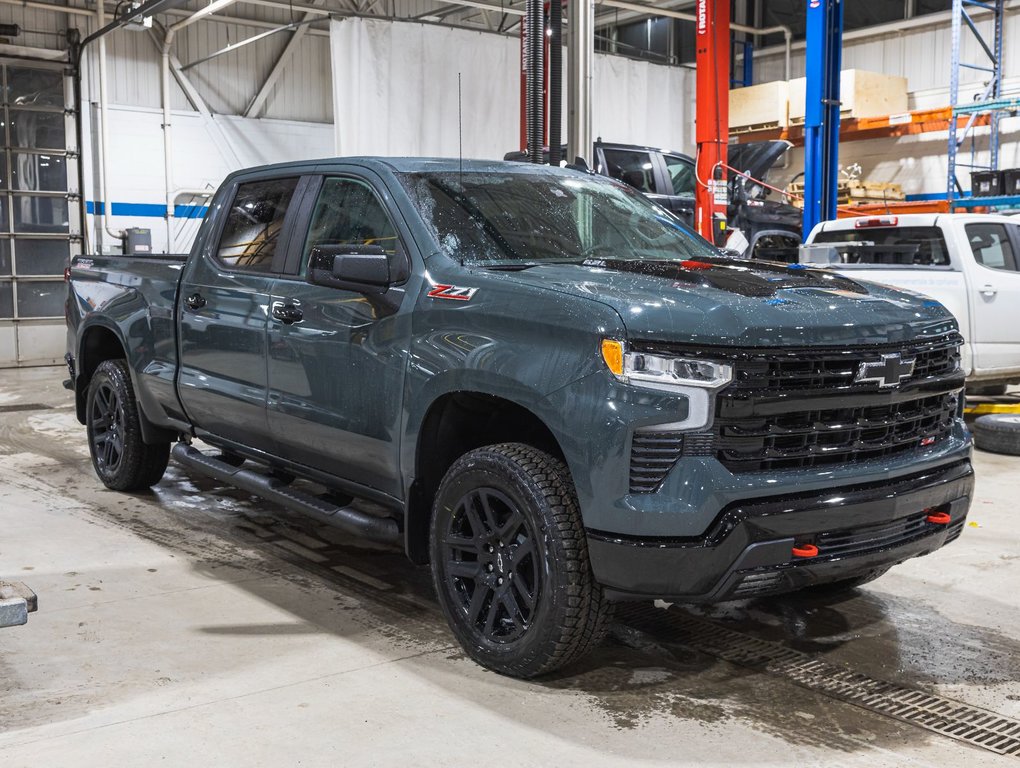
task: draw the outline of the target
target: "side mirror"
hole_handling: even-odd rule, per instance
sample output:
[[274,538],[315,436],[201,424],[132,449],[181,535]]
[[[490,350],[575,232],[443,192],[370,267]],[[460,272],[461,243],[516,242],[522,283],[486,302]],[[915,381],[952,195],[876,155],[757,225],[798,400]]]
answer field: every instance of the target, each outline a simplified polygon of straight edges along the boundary
[[391,282],[390,269],[390,260],[382,247],[376,245],[324,244],[311,249],[307,281],[312,284],[355,291],[362,293],[384,293]]

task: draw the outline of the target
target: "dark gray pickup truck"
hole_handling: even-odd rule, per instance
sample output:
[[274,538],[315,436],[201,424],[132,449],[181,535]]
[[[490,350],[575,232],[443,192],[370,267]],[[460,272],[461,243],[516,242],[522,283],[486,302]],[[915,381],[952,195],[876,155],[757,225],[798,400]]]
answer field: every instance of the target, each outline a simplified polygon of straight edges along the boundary
[[809,589],[842,589],[870,580],[902,560],[932,552],[961,534],[973,490],[969,439],[961,417],[960,337],[953,317],[936,301],[797,266],[727,260],[670,214],[619,182],[576,171],[518,164],[409,159],[337,159],[247,170],[230,176],[216,195],[188,258],[78,257],[71,268],[67,306],[70,379],[97,473],[109,488],[132,491],[159,482],[171,454],[185,466],[376,541],[401,543],[412,561],[430,564],[441,608],[466,652],[487,667],[512,676],[533,677],[576,660],[601,641],[613,601],[657,598],[706,603]]

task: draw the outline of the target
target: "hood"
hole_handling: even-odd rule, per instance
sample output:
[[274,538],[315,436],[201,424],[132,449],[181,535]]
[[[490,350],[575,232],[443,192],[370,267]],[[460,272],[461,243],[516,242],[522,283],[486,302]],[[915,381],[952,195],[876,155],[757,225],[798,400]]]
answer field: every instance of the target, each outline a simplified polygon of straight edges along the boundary
[[[785,154],[792,144],[784,140],[773,140],[727,145],[727,164],[759,180],[766,180],[768,173],[772,168]],[[733,176],[731,171],[731,181]]]
[[583,263],[542,265],[519,271],[498,273],[505,279],[583,297],[609,305],[623,318],[629,338],[692,343],[696,345],[791,346],[846,345],[905,341],[950,330],[956,323],[941,304],[928,298],[846,278],[827,270],[804,269],[800,264],[784,265],[713,258],[701,261],[652,262],[648,261],[590,260]]

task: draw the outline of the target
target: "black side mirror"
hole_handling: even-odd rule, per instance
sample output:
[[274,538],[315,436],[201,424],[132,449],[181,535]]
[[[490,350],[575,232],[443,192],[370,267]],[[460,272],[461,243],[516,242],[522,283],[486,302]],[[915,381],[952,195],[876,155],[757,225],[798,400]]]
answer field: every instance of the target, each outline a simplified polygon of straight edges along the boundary
[[391,282],[390,260],[382,247],[376,245],[324,244],[311,249],[310,259],[307,281],[312,284],[355,291],[362,293],[384,293]]

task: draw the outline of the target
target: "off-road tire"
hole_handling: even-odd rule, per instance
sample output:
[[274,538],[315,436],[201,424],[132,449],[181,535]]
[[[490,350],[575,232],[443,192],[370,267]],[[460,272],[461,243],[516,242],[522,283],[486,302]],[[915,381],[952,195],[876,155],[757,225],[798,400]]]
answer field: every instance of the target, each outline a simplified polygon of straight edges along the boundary
[[973,427],[975,444],[980,450],[1010,455],[1020,455],[1020,414],[992,414],[978,417],[974,422]]
[[98,366],[90,381],[86,399],[86,420],[89,449],[95,471],[106,487],[119,491],[135,491],[147,488],[159,482],[167,468],[170,452],[170,443],[147,444],[143,442],[137,403],[126,362],[122,360],[106,360]]
[[[573,482],[563,461],[525,444],[506,443],[473,450],[457,460],[445,475],[434,502],[430,533],[431,570],[440,605],[455,636],[469,656],[483,666],[501,674],[521,678],[541,676],[576,661],[601,643],[608,628],[612,607],[591,573],[585,534]],[[532,590],[534,605],[524,618],[529,574],[538,574]],[[514,598],[512,605],[521,609],[515,619],[500,596],[506,592]],[[495,584],[496,577],[506,573],[504,590]],[[512,540],[503,541],[500,530],[514,532]],[[511,517],[516,512],[524,521],[515,524]],[[473,536],[462,535],[466,524]],[[480,600],[472,618],[475,597]],[[488,618],[496,603],[495,619]],[[509,520],[503,528],[498,521]]]

